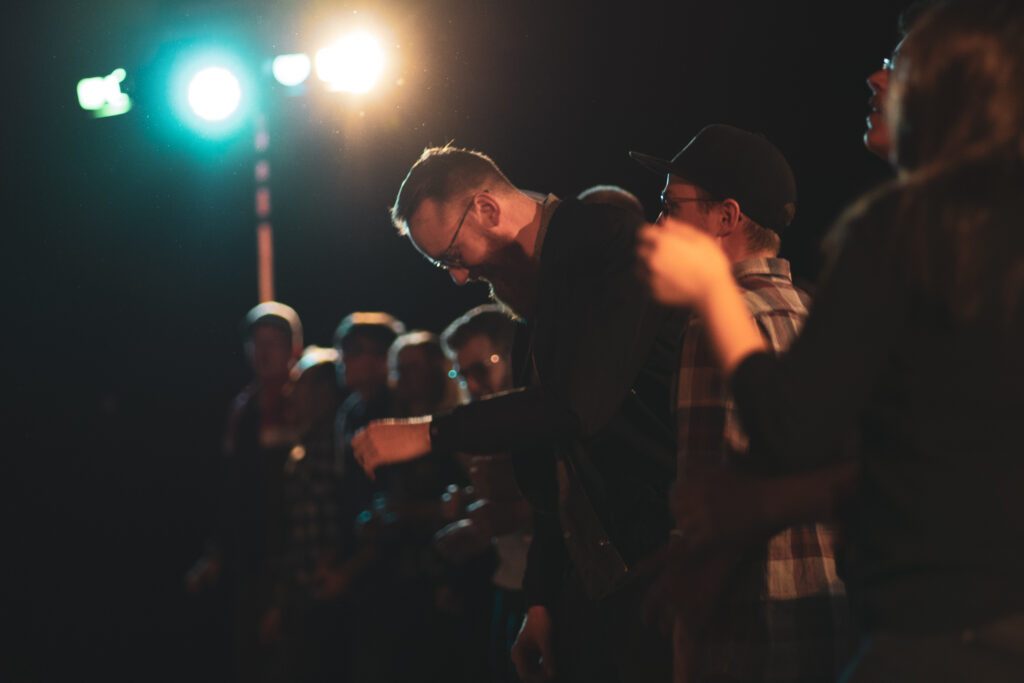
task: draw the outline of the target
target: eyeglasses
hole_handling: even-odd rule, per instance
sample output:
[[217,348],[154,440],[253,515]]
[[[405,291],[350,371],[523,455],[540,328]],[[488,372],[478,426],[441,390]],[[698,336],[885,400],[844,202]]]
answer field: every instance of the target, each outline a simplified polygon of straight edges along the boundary
[[663,193],[660,197],[661,212],[669,216],[675,215],[677,211],[682,204],[689,203],[703,202],[708,203],[714,203],[716,200],[704,198],[674,198]]
[[493,354],[484,361],[478,361],[467,366],[459,367],[458,374],[467,379],[472,379],[477,382],[483,384],[487,382],[491,367],[503,361],[499,354]]
[[442,269],[459,268],[463,267],[460,251],[456,246],[456,241],[467,216],[475,201],[475,194],[470,200],[460,218],[457,225],[450,242],[444,251],[437,257],[424,256],[434,266]]
[[898,60],[902,43],[896,46],[890,57],[883,59],[882,68],[883,70],[891,73],[895,69],[897,58]]

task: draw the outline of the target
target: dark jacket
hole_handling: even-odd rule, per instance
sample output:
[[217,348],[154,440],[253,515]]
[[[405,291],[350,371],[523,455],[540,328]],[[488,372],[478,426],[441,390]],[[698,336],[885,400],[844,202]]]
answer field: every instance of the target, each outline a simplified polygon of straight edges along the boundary
[[[613,590],[624,577],[615,575],[616,562],[627,568],[665,543],[671,524],[666,495],[675,475],[675,433],[672,409],[680,325],[680,315],[655,304],[635,273],[635,236],[643,217],[621,209],[569,200],[559,203],[550,219],[542,245],[538,297],[533,317],[527,323],[527,339],[518,339],[516,354],[520,359],[519,379],[526,389],[467,405],[434,421],[431,432],[435,447],[486,453],[511,447],[516,454],[519,483],[535,509],[536,522],[524,586],[529,604],[551,604],[566,570],[566,545],[576,571],[586,586],[594,578],[593,596]],[[557,462],[565,469],[560,507]],[[566,488],[575,489],[572,506],[566,507]],[[597,515],[595,520],[582,519],[588,507]]]

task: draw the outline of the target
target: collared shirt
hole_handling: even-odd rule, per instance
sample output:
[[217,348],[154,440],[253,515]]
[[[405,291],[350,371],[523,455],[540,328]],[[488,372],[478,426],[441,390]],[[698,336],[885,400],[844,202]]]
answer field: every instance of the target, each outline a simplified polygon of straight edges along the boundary
[[534,254],[534,260],[539,262],[543,246],[546,236],[548,228],[554,213],[561,201],[556,195],[550,193],[544,194],[529,191],[524,192],[537,202],[540,206],[541,215]]
[[[833,681],[845,659],[848,625],[844,586],[836,574],[833,531],[826,524],[791,526],[770,539],[755,564],[744,568],[734,590],[725,598],[718,625],[713,626],[706,648],[705,675],[714,681]],[[682,342],[678,392],[678,476],[694,471],[738,461],[745,457],[748,443],[733,400],[717,364],[703,321],[692,315]],[[736,263],[733,272],[743,297],[769,349],[778,352],[787,348],[798,334],[808,313],[809,296],[793,285],[788,261],[777,258],[758,258]]]

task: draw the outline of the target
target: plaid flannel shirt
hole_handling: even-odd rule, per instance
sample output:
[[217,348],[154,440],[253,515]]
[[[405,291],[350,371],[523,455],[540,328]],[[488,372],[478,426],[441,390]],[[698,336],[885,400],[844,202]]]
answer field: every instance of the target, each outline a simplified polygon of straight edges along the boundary
[[[750,562],[742,567],[709,631],[702,657],[702,681],[761,682],[834,681],[848,654],[849,621],[844,589],[835,569],[833,531],[825,524],[793,526],[773,537]],[[701,320],[693,315],[687,325],[681,349],[678,400],[678,476],[697,469],[718,466],[745,457],[748,442]],[[809,296],[793,286],[788,261],[776,258],[745,260],[734,265],[734,275],[767,346],[777,352],[786,349],[796,337],[807,315]]]
[[330,435],[307,440],[293,448],[285,465],[284,503],[287,527],[286,531],[283,581],[286,590],[308,592],[319,562],[339,562],[340,544],[344,522],[338,504],[338,481],[335,465],[333,440]]

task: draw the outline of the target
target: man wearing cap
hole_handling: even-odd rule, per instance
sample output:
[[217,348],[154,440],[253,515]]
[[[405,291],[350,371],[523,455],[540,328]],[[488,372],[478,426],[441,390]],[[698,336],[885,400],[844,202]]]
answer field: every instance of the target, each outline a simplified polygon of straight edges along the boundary
[[[845,663],[848,620],[844,589],[836,574],[831,529],[818,523],[784,528],[739,563],[708,626],[703,647],[687,651],[686,630],[696,625],[677,621],[675,637],[677,677],[685,671],[699,680],[730,681],[833,681]],[[796,188],[792,172],[782,153],[764,137],[729,126],[712,124],[699,132],[671,161],[631,152],[631,156],[645,167],[666,177],[659,223],[669,218],[688,222],[716,238],[732,263],[734,276],[768,346],[780,352],[795,339],[807,314],[809,297],[793,285],[788,261],[778,257],[780,234],[795,214]],[[701,320],[691,314],[683,337],[677,398],[679,478],[698,477],[731,464],[746,466],[747,441]],[[718,589],[725,577],[711,574],[706,591]]]
[[643,561],[666,544],[672,519],[667,506],[668,488],[675,476],[675,449],[671,399],[680,329],[678,313],[655,304],[636,274],[633,251],[641,215],[617,207],[525,193],[513,185],[488,156],[475,151],[446,147],[426,150],[404,180],[391,215],[396,226],[430,262],[446,269],[457,284],[480,278],[527,323],[514,348],[516,385],[525,388],[462,405],[446,415],[404,422],[372,424],[352,441],[358,457],[368,472],[383,464],[419,457],[433,449],[485,454],[509,449],[515,460],[519,485],[534,509],[534,528],[524,581],[527,616],[512,655],[524,680],[666,682],[671,674],[670,644],[641,621],[640,606],[647,580],[637,572]]

